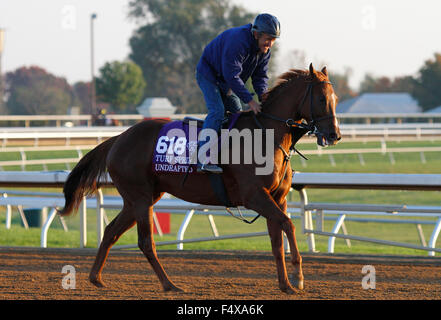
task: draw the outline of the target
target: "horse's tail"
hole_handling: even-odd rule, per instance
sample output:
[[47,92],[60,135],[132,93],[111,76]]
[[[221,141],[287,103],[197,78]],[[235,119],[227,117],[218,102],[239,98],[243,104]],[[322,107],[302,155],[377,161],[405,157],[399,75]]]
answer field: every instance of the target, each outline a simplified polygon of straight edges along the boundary
[[93,193],[99,188],[99,181],[106,177],[106,159],[109,151],[118,136],[115,136],[100,144],[88,153],[81,159],[70,173],[64,185],[63,191],[65,198],[65,207],[60,211],[58,213],[63,216],[70,215],[72,212],[77,210],[84,197]]

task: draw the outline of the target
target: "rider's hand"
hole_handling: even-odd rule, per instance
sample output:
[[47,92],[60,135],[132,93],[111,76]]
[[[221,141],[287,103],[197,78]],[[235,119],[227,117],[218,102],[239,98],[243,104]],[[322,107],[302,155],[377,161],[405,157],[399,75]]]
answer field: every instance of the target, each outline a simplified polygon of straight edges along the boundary
[[256,114],[259,114],[257,113],[261,112],[261,105],[255,101],[253,100],[251,100],[248,104],[253,112]]

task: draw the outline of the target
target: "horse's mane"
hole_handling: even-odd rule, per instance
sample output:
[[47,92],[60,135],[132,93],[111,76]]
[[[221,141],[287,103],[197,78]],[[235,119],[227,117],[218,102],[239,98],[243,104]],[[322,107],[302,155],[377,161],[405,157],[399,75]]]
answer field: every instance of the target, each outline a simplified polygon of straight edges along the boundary
[[270,104],[274,97],[278,96],[279,92],[285,88],[294,80],[302,78],[302,79],[307,78],[311,75],[308,70],[296,69],[291,69],[284,73],[277,78],[275,85],[262,96],[262,105],[266,105]]

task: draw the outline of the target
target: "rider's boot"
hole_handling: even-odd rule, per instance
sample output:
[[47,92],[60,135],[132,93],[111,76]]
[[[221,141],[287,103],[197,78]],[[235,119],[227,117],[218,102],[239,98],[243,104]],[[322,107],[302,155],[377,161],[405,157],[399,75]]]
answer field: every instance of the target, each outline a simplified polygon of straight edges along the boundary
[[224,173],[223,172],[222,168],[214,164],[202,164],[198,163],[197,168],[197,172],[208,172],[218,174]]

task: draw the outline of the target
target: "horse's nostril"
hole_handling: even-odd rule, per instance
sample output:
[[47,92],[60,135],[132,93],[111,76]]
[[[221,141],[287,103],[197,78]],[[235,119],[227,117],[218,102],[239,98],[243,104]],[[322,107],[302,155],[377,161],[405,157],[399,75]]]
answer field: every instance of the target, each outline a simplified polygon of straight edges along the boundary
[[336,141],[334,140],[339,140],[339,138],[336,133],[331,133],[329,136],[330,139]]

